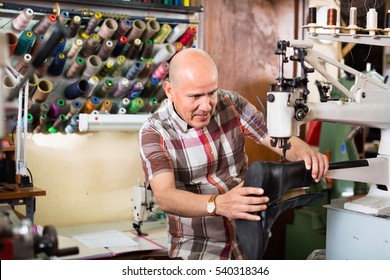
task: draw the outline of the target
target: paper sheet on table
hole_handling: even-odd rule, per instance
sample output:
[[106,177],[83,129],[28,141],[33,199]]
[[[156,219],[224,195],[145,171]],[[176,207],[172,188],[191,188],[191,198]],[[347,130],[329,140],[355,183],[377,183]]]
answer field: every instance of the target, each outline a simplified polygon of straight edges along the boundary
[[124,246],[122,247],[136,246],[140,245],[135,241],[121,232],[114,230],[109,230],[107,231],[103,231],[85,234],[81,234],[72,236],[72,237],[85,245],[90,248],[104,248],[117,247]]

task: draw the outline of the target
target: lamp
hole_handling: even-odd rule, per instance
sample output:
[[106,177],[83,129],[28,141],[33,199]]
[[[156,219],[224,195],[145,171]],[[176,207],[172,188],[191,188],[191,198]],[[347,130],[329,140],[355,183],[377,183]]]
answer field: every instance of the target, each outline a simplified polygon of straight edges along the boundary
[[140,129],[143,124],[151,114],[90,114],[80,113],[79,116],[79,132],[96,131],[136,131]]

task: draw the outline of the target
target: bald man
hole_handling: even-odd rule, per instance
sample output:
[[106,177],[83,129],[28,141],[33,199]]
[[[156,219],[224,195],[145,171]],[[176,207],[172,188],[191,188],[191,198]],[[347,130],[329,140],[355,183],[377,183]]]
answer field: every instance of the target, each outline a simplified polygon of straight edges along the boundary
[[[255,187],[243,187],[243,182],[248,166],[244,145],[246,137],[266,146],[282,155],[281,149],[271,147],[263,114],[239,94],[218,88],[218,72],[214,61],[208,53],[200,49],[188,48],[175,55],[170,62],[169,81],[165,81],[163,86],[169,102],[167,106],[155,112],[141,128],[139,136],[141,157],[147,185],[150,185],[160,208],[167,213],[168,225],[168,234],[170,242],[169,254],[171,258],[192,259],[242,259],[235,230],[235,219],[259,221],[261,217],[252,213],[264,211],[269,198],[263,195],[263,189]],[[291,140],[292,148],[286,153],[289,161],[304,160],[307,168],[312,170],[312,176],[317,181],[327,172],[328,162],[325,156],[313,150],[303,141],[294,136]]]

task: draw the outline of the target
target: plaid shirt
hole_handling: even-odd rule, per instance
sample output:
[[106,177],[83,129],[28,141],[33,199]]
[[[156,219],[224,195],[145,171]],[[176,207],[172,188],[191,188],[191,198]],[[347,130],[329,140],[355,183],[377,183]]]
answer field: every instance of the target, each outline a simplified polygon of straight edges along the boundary
[[[171,102],[165,107],[155,112],[143,126],[140,131],[139,138],[141,150],[141,157],[147,185],[157,175],[164,172],[174,173],[176,188],[199,194],[222,194],[236,186],[243,180],[248,167],[247,157],[245,153],[244,136],[248,137],[260,144],[267,131],[263,114],[245,99],[236,93],[219,89],[218,94],[218,101],[215,112],[208,126],[201,129],[191,128],[176,112]],[[168,214],[168,233],[171,244],[169,253],[171,257],[180,257],[184,259],[230,259],[233,253],[235,259],[242,259],[236,238],[234,222],[220,216],[211,216],[191,218]]]

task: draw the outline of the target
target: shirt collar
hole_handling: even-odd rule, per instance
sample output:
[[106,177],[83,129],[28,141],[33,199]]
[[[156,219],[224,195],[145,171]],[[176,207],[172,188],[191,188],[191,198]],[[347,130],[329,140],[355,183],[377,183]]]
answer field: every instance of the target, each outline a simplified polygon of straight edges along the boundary
[[170,100],[168,103],[167,109],[170,117],[175,124],[180,130],[183,133],[192,128],[192,127],[185,122],[178,114],[175,109],[173,104]]

